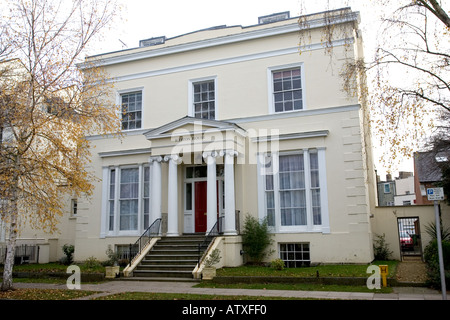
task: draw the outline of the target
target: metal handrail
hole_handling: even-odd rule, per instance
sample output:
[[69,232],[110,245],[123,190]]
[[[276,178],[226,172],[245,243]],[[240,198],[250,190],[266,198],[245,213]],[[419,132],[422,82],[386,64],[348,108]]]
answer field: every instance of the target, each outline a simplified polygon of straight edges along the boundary
[[220,234],[223,233],[221,226],[223,224],[222,221],[222,217],[220,217],[216,222],[209,232],[205,237],[204,241],[200,244],[198,246],[198,263],[199,265],[202,258],[202,248],[208,248],[208,247],[213,239]]
[[158,218],[148,227],[135,243],[136,244],[130,244],[129,251],[130,249],[130,265],[132,264],[134,260],[138,257],[142,250],[143,250],[153,237],[158,236],[160,233],[161,221],[163,220],[160,218]]

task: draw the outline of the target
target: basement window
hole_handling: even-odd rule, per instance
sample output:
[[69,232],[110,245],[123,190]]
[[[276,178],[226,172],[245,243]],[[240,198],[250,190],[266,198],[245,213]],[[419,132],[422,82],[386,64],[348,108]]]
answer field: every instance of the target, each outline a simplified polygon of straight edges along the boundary
[[310,243],[279,243],[279,251],[280,257],[285,263],[285,267],[289,268],[293,268],[306,266],[310,266],[311,261],[310,260]]

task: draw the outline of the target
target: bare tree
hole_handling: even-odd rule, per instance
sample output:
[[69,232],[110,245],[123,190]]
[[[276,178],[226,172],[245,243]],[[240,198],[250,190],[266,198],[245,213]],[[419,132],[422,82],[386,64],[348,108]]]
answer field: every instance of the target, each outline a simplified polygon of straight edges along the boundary
[[[365,51],[365,61],[349,61],[341,71],[344,89],[351,95],[356,90],[366,94],[360,96],[367,101],[370,111],[372,131],[384,150],[382,161],[388,170],[394,168],[401,158],[410,157],[428,137],[438,121],[442,120],[440,113],[449,111],[450,87],[449,80],[450,62],[449,21],[447,2],[434,0],[376,0],[362,4],[366,19],[378,15],[380,19],[366,28],[366,31],[378,30],[375,47],[368,47],[374,51]],[[323,38],[328,45],[327,54],[333,55],[332,39],[344,31],[331,23],[329,28],[324,28]],[[368,91],[362,90],[345,81],[353,73],[366,74]],[[333,6],[361,6],[362,2],[355,2],[351,0],[336,1],[324,0],[324,9],[329,9]],[[327,17],[337,19],[341,18],[330,12]],[[309,3],[305,2],[302,8],[307,8]],[[341,38],[346,36],[342,33]]]
[[450,111],[450,85],[449,80],[450,64],[449,19],[441,4],[436,1],[414,1],[396,9],[392,15],[384,19],[382,31],[383,38],[377,48],[374,61],[368,66],[374,74],[373,91],[371,98],[373,115],[376,120],[375,129],[386,146],[385,163],[391,162],[399,156],[410,157],[430,135],[439,117],[439,113]]
[[75,65],[83,60],[82,55],[87,46],[115,17],[117,5],[111,0],[72,0],[16,0],[8,2],[9,16],[2,19],[0,26],[8,25],[7,32],[2,33],[0,45],[4,48],[0,63],[0,127],[2,134],[0,149],[0,215],[9,227],[9,236],[1,290],[12,289],[12,270],[14,263],[14,251],[19,228],[18,222],[19,214],[33,226],[51,232],[57,228],[58,217],[62,215],[63,195],[88,196],[92,193],[94,177],[86,168],[90,160],[89,143],[84,137],[89,134],[115,132],[120,128],[116,108],[105,99],[110,90],[105,80],[107,76],[93,64],[82,72]]

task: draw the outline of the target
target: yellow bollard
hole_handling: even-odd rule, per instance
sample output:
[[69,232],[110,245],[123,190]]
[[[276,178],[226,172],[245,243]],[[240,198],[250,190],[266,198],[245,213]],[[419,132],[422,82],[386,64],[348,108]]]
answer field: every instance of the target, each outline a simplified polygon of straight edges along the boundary
[[381,265],[379,266],[380,270],[380,275],[381,273],[383,287],[387,287],[387,279],[388,269],[388,265]]

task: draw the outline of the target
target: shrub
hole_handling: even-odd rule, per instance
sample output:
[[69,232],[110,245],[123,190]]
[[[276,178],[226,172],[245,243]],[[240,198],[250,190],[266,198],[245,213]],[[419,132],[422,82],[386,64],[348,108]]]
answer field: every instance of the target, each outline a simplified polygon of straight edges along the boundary
[[[439,258],[437,244],[437,240],[431,240],[424,250],[424,259],[427,265],[428,284],[433,287],[440,288],[441,285],[440,274]],[[447,288],[450,284],[450,241],[442,241],[442,247],[444,264],[446,283]]]
[[276,270],[283,270],[285,266],[285,264],[283,260],[278,258],[279,259],[272,260],[271,263],[271,267]]
[[[441,285],[440,274],[439,257],[437,245],[437,239],[436,226],[435,222],[433,222],[428,224],[425,228],[426,233],[430,236],[432,240],[429,243],[424,250],[424,260],[427,265],[428,285],[433,287],[440,288]],[[448,287],[450,283],[450,229],[446,228],[441,224],[441,235],[443,256],[444,268],[444,273],[446,281],[446,286]]]
[[108,259],[106,263],[106,265],[112,266],[116,266],[119,265],[120,254],[117,252],[113,250],[111,245],[108,245],[108,247],[105,253],[108,257]]
[[96,269],[102,267],[102,266],[101,262],[97,259],[94,257],[92,256],[90,257],[84,261],[84,266],[88,269]]
[[61,259],[61,262],[66,265],[70,265],[74,262],[73,261],[74,245],[70,245],[66,244],[62,247],[62,249],[65,255],[65,257]]
[[376,235],[377,239],[375,240],[373,245],[374,253],[375,260],[389,260],[390,256],[391,256],[392,252],[389,248],[389,246],[386,242],[385,238],[385,234],[381,235]]
[[244,222],[244,228],[242,238],[243,244],[243,248],[245,252],[253,262],[257,263],[261,263],[267,254],[270,254],[266,250],[272,243],[271,235],[268,228],[267,218],[263,219],[260,223],[257,218],[247,215]]
[[208,257],[206,258],[204,263],[206,267],[211,267],[215,264],[219,263],[221,258],[220,254],[220,250],[218,249],[214,249]]

